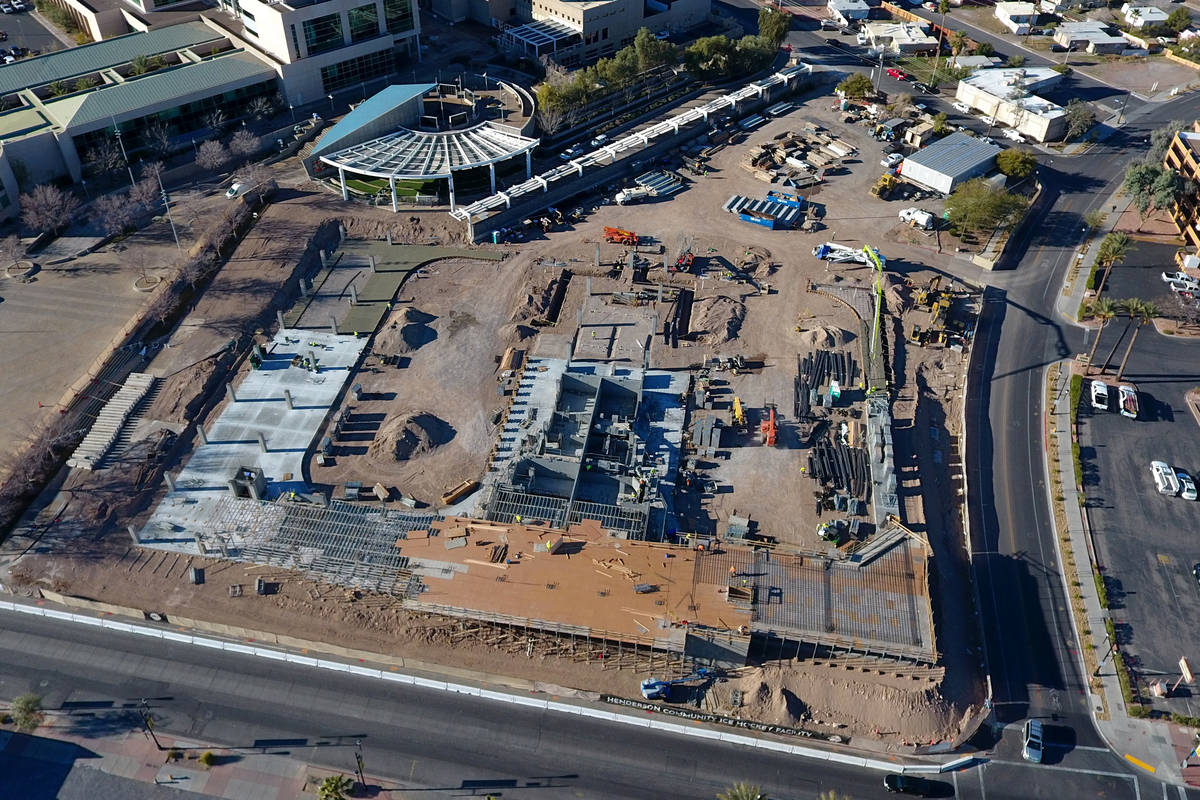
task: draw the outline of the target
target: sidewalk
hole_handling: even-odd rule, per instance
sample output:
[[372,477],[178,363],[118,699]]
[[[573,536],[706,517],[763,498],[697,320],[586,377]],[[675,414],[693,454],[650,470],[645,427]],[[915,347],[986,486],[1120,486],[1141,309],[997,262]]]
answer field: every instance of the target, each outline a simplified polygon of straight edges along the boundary
[[[71,735],[65,731],[76,719],[68,712],[49,712],[46,723],[31,736],[0,730],[0,763],[19,768],[0,771],[0,795],[37,776],[44,790],[51,781],[62,784],[64,793],[53,796],[72,798],[96,797],[88,791],[98,783],[109,784],[127,800],[140,798],[187,797],[181,792],[241,800],[284,800],[288,798],[316,798],[315,793],[305,791],[311,773],[318,780],[336,772],[315,768],[288,756],[259,753],[232,752],[212,746],[217,763],[206,769],[195,760],[210,747],[161,734],[156,735],[164,748],[178,748],[181,758],[168,762],[168,750],[160,750],[148,734],[139,729],[96,736]],[[85,773],[95,770],[127,780],[100,782]],[[65,793],[67,785],[77,786],[77,793]],[[382,782],[367,776],[368,783],[378,787]],[[179,792],[166,791],[166,786]]]
[[[1127,714],[1113,659],[1100,662],[1099,673],[1103,698],[1093,689],[1088,696],[1095,725],[1109,747],[1143,772],[1165,782],[1183,784],[1200,767],[1180,768],[1191,748],[1192,738],[1189,730],[1173,723],[1132,718]],[[1093,646],[1098,659],[1104,659],[1111,646],[1106,631],[1107,610],[1101,607],[1093,575],[1090,534],[1083,508],[1079,503],[1074,477],[1068,473],[1062,483],[1063,500],[1072,550],[1075,555],[1076,575],[1064,575],[1064,584],[1076,581],[1083,598],[1090,636],[1083,639],[1072,614],[1072,627],[1080,644]],[[1064,473],[1073,462],[1070,410],[1070,392],[1065,388],[1070,379],[1070,361],[1062,361],[1063,372],[1052,413],[1053,429],[1056,434],[1059,463]],[[1082,675],[1087,670],[1081,657],[1079,666]],[[1106,707],[1108,719],[1100,719]],[[1064,591],[1070,594],[1071,586],[1064,585]],[[1066,565],[1060,553],[1059,563]]]

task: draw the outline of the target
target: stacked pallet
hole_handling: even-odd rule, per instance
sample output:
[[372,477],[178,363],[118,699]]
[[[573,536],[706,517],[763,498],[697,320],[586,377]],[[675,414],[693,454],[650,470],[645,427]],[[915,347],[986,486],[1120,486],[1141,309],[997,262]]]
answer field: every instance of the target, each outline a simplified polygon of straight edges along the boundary
[[142,373],[131,373],[123,385],[102,407],[88,433],[67,462],[69,467],[92,470],[111,448],[117,439],[130,414],[154,383],[154,376]]

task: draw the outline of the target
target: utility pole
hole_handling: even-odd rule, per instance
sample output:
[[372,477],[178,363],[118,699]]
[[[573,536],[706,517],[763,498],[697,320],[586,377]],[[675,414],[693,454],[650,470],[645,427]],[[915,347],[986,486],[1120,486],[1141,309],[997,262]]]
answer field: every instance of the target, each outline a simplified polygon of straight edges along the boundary
[[356,763],[356,769],[359,780],[361,786],[365,789],[367,785],[366,783],[364,771],[364,764],[362,755],[361,740],[355,740],[356,751],[355,755]]
[[154,722],[153,718],[148,711],[149,707],[146,699],[141,697],[139,706],[137,710],[142,719],[144,726],[149,733],[156,746],[160,751],[165,749],[157,739],[154,730]]
[[131,187],[135,185],[136,181],[123,144],[122,133],[120,129],[114,124],[116,138],[126,166],[131,183]]
[[156,176],[172,232],[178,251],[182,254],[182,249],[177,232],[170,206],[170,201],[164,186],[161,180],[161,172],[159,171]]

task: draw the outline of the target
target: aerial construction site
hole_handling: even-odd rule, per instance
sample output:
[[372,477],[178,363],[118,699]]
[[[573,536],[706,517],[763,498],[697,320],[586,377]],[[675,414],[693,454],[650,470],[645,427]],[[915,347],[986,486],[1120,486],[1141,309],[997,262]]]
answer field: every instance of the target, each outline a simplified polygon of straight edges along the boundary
[[0,553],[6,588],[70,604],[126,610],[243,637],[442,664],[612,699],[689,705],[714,715],[902,749],[961,740],[983,707],[963,572],[959,412],[979,294],[936,276],[943,243],[871,193],[878,143],[830,109],[821,88],[806,87],[739,127],[706,122],[687,146],[640,166],[630,185],[583,188],[567,202],[510,226],[452,217],[445,209],[405,213],[349,204],[306,177],[260,203],[254,223],[188,311],[153,338],[91,409],[90,437],[24,516]]

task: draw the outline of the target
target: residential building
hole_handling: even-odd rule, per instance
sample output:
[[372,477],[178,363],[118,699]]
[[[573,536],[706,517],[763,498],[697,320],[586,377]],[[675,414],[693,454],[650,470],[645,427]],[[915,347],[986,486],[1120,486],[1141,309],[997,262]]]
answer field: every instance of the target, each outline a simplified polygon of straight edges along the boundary
[[1029,33],[1038,20],[1038,10],[1034,3],[1028,2],[997,2],[994,7],[994,14],[999,21],[1014,34],[1025,35]]
[[1049,68],[980,69],[958,83],[955,99],[968,105],[996,123],[1011,127],[1026,137],[1041,142],[1060,139],[1066,132],[1066,114],[1062,107],[1050,101],[1036,96],[1037,91],[1050,87],[1062,79],[1063,75]]
[[[1200,185],[1200,121],[1193,123],[1192,130],[1177,132],[1169,145],[1164,158],[1164,166],[1175,171],[1186,181]],[[1195,251],[1200,251],[1200,193],[1192,192],[1181,196],[1171,210],[1171,216],[1183,240]]]
[[1082,50],[1094,54],[1121,54],[1129,45],[1123,37],[1111,33],[1109,28],[1101,23],[1093,21],[1082,21],[1080,22],[1064,22],[1055,29],[1053,38],[1055,43],[1071,50]]
[[1132,4],[1127,2],[1121,6],[1121,12],[1126,23],[1131,27],[1138,29],[1145,27],[1165,24],[1168,17],[1167,13],[1158,7]]
[[877,47],[894,54],[934,54],[938,47],[938,39],[928,34],[928,26],[907,22],[873,22],[865,24],[864,30],[872,47]]
[[828,0],[827,6],[829,10],[831,18],[843,25],[848,25],[857,20],[863,20],[868,18],[870,7],[865,0]]
[[241,117],[256,99],[272,100],[279,92],[278,71],[258,54],[248,52],[210,24],[195,21],[94,43],[0,66],[0,93],[5,111],[0,112],[0,182],[6,196],[0,200],[0,217],[15,214],[17,195],[40,183],[59,178],[82,179],[89,153],[104,144],[119,144],[129,162],[167,147],[191,147],[190,133],[207,130],[211,114],[218,111],[229,121]]
[[1001,62],[1000,58],[993,56],[970,55],[960,54],[951,59],[951,65],[955,68],[959,68],[973,70],[995,66]]
[[985,174],[993,168],[1000,147],[959,131],[933,142],[905,159],[900,166],[900,175],[905,180],[948,195],[958,185],[972,178]]
[[638,30],[644,27],[662,36],[696,27],[708,19],[712,0],[472,0],[468,10],[475,21],[503,29],[498,41],[506,50],[533,58],[549,56],[568,67],[611,55],[632,42]]

